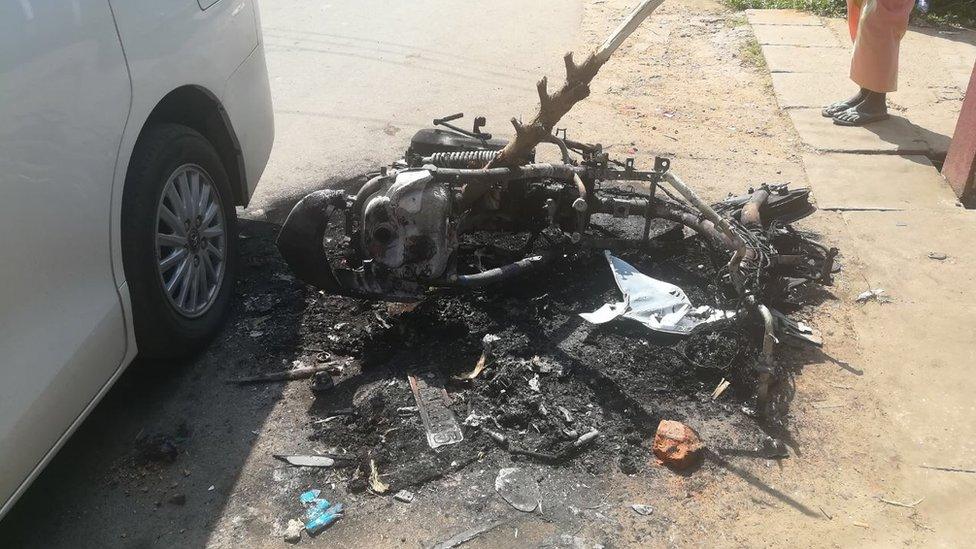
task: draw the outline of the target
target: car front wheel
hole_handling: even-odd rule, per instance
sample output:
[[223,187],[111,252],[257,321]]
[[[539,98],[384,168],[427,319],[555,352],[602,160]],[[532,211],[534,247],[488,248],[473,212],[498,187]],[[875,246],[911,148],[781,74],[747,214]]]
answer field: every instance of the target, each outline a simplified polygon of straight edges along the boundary
[[173,124],[163,124],[147,130],[137,143],[128,171],[123,195],[122,226],[123,261],[133,308],[133,319],[138,347],[143,356],[162,358],[185,356],[200,348],[220,329],[230,305],[236,274],[236,218],[228,177],[216,151],[205,137],[189,127]]

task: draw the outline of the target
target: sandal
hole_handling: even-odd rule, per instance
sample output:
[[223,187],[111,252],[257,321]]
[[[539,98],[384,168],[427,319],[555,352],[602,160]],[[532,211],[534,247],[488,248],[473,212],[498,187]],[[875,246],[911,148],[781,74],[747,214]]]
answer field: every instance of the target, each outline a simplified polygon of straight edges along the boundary
[[833,118],[837,114],[846,110],[854,106],[849,100],[844,100],[833,103],[824,107],[821,112],[822,116],[828,118]]
[[864,113],[857,111],[854,107],[832,115],[833,123],[837,125],[851,127],[860,126],[888,119],[890,116],[887,112],[879,113]]

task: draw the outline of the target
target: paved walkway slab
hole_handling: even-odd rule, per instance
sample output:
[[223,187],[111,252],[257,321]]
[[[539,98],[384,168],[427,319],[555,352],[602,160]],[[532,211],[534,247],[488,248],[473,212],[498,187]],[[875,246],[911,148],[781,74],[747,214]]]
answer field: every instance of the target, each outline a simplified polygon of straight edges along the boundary
[[841,100],[851,96],[856,92],[857,88],[845,74],[831,73],[772,73],[772,80],[773,86],[780,108],[796,108],[800,107],[819,108],[832,102]]
[[[976,431],[971,392],[974,354],[976,295],[972,290],[976,285],[976,249],[972,245],[972,236],[976,231],[976,212],[957,209],[952,211],[878,212],[846,212],[841,215],[854,237],[845,241],[843,255],[862,268],[866,278],[863,289],[883,288],[892,301],[885,304],[870,302],[858,307],[860,315],[853,318],[858,341],[867,354],[865,382],[877,384],[887,396],[888,414],[905,433],[916,435],[898,440],[905,448],[905,462],[911,463],[909,478],[913,480],[904,492],[924,494],[926,501],[939,501],[946,505],[959,505],[950,486],[937,484],[913,464],[930,462],[932,448],[939,445],[960,444],[943,461],[958,464],[957,455],[973,455],[973,442]],[[932,252],[946,255],[944,261],[928,258]]]
[[802,141],[807,145],[820,152],[877,153],[890,153],[931,155],[944,154],[947,149],[948,139],[945,135],[936,134],[900,116],[894,115],[887,120],[861,127],[844,127],[833,124],[832,119],[823,117],[818,109],[804,109],[789,109],[789,115]]
[[[847,242],[845,254],[856,259],[865,272],[867,288],[883,288],[892,302],[887,304],[869,303],[862,307],[863,311],[877,317],[889,316],[884,334],[868,328],[859,334],[859,339],[872,331],[870,348],[891,350],[894,359],[905,345],[918,345],[933,359],[951,354],[971,365],[973,357],[972,344],[976,335],[973,313],[976,308],[976,269],[976,249],[971,244],[971,237],[976,231],[976,212],[958,208],[950,211],[879,212],[843,212],[842,217],[854,237]],[[936,254],[946,259],[932,259],[929,254]]]
[[823,26],[796,26],[774,25],[753,25],[754,33],[758,42],[762,45],[768,44],[773,45],[789,45],[813,47],[840,47],[841,45],[833,33]]
[[845,68],[849,67],[851,54],[850,48],[838,47],[810,47],[766,44],[761,47],[770,72],[775,73],[815,73],[819,74],[828,73],[837,74],[838,72],[846,74]]
[[959,114],[959,108],[948,109],[915,107],[907,110],[899,114],[911,122],[930,148],[931,157],[944,157],[947,153]]
[[[972,311],[976,309],[976,272],[970,267],[976,263],[976,249],[971,244],[971,236],[976,233],[976,212],[959,208],[949,211],[877,212],[844,212],[842,216],[849,229],[856,236],[847,243],[853,254],[865,268],[869,285],[884,288],[895,303],[921,303],[933,301],[938,294],[946,312],[955,308],[956,314],[969,316],[961,319],[968,333],[976,336],[976,326],[973,322]],[[938,260],[929,257],[930,253],[944,254],[946,259]]]
[[802,159],[818,208],[829,210],[914,210],[933,209],[942,210],[955,208],[956,198],[941,175],[925,156],[828,154],[805,154]]
[[820,26],[823,24],[820,17],[807,13],[796,10],[782,9],[770,9],[766,10],[758,9],[747,9],[746,14],[747,19],[751,25],[763,24],[772,25],[790,25],[813,26]]

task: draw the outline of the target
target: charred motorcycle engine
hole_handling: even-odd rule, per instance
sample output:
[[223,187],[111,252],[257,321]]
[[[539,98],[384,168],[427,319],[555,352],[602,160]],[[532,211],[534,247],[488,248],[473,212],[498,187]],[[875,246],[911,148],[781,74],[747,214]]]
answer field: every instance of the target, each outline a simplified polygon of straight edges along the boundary
[[450,220],[451,206],[450,187],[435,181],[430,171],[421,168],[401,170],[379,180],[380,188],[366,200],[362,212],[361,244],[371,260],[398,278],[433,281],[443,276],[448,268],[450,258],[457,246],[457,234]]

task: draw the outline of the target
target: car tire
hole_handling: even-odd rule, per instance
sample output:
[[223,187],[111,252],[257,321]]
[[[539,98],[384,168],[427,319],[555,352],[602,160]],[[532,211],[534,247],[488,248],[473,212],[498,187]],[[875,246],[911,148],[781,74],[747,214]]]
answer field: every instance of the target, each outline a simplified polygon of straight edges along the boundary
[[136,340],[140,356],[151,358],[179,358],[192,354],[208,342],[222,326],[230,307],[237,273],[237,221],[229,179],[217,152],[205,137],[191,128],[176,124],[162,124],[146,129],[137,142],[128,168],[122,200],[121,229],[123,264],[131,300]]

